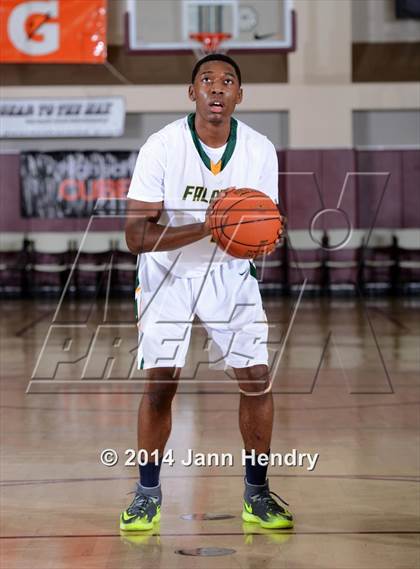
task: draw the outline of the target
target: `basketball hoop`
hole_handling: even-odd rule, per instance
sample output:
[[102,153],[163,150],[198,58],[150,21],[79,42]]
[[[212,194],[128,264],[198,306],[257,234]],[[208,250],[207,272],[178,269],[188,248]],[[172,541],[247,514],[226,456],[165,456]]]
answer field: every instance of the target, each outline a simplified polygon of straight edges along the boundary
[[213,53],[220,53],[221,51],[220,47],[221,43],[231,38],[233,36],[229,33],[222,33],[201,32],[197,33],[191,33],[189,37],[197,42],[201,43],[201,48],[197,48],[194,52],[198,58],[200,58],[208,54]]

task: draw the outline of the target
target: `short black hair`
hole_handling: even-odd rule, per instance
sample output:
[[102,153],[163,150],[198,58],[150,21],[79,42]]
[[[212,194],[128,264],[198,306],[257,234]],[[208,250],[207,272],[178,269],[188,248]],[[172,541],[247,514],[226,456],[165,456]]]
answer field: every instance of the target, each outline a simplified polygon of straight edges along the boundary
[[241,72],[239,67],[237,63],[230,57],[224,54],[220,53],[211,53],[198,61],[195,65],[192,71],[192,77],[191,82],[193,83],[202,64],[211,61],[222,61],[227,63],[231,65],[234,69],[240,86],[241,84]]

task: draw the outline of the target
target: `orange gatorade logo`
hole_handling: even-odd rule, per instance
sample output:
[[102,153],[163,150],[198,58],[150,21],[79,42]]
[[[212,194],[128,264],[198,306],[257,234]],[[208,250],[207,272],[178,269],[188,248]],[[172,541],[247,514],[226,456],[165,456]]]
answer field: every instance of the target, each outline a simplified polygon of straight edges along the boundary
[[1,0],[0,7],[0,35],[1,39],[0,62],[29,63],[57,62],[66,63],[102,63],[106,58],[106,0]]

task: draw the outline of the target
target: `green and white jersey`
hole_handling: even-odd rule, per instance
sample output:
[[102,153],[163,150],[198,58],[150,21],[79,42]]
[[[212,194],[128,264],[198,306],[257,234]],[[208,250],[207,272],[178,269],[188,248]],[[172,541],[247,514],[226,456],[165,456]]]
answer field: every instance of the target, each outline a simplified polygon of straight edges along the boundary
[[[159,224],[173,226],[203,222],[209,202],[222,190],[232,186],[239,188],[250,188],[262,191],[278,203],[278,162],[274,146],[266,137],[236,119],[232,118],[229,138],[220,159],[215,164],[206,153],[195,131],[194,124],[194,113],[168,125],[150,137],[140,150],[128,193],[128,198],[148,202],[163,202],[163,209]],[[141,256],[141,265],[151,256],[161,265],[171,271],[174,276],[190,278],[202,276],[209,270],[209,264],[216,265],[235,259],[217,247],[209,236],[199,241],[175,250],[163,252],[151,252]],[[236,258],[239,267],[245,262]]]

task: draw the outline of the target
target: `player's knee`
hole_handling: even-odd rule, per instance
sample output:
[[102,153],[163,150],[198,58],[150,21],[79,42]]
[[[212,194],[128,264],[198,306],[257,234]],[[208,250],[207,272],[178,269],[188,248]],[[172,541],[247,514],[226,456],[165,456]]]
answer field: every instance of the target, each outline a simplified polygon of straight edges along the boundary
[[258,396],[262,397],[264,396],[268,396],[271,391],[271,386],[269,380],[262,383],[260,382],[249,382],[244,383],[240,382],[239,387],[242,394],[252,396]]
[[147,394],[149,399],[150,404],[156,412],[161,412],[170,408],[175,392],[166,388],[167,389],[160,389],[152,391]]
[[271,388],[271,381],[267,366],[263,365],[256,365],[240,371],[237,375],[239,387],[242,393],[252,395],[264,395],[270,392]]
[[151,376],[146,394],[150,404],[154,410],[159,412],[170,409],[172,401],[177,391],[178,378],[170,369],[157,373],[152,373]]

